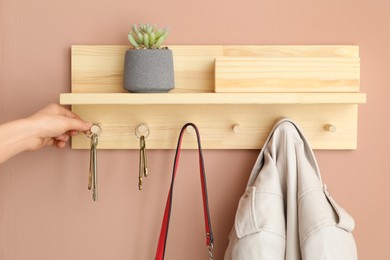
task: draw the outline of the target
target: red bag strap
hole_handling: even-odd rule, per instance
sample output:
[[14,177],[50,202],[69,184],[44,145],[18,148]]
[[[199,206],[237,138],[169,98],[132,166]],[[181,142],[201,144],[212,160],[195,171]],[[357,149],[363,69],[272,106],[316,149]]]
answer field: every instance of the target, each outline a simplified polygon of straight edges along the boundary
[[174,164],[171,183],[170,190],[168,195],[163,219],[156,253],[155,260],[162,260],[164,259],[167,240],[170,217],[172,205],[172,201],[174,182],[177,170],[179,159],[180,158],[181,144],[184,131],[188,126],[192,126],[195,130],[196,134],[199,154],[200,176],[202,188],[202,193],[204,210],[204,214],[206,238],[206,244],[208,248],[209,252],[210,259],[213,259],[213,253],[212,255],[214,239],[212,230],[211,225],[208,201],[207,187],[205,174],[205,170],[203,156],[201,147],[199,131],[195,124],[191,123],[187,123],[182,127],[179,137],[177,147],[175,155]]

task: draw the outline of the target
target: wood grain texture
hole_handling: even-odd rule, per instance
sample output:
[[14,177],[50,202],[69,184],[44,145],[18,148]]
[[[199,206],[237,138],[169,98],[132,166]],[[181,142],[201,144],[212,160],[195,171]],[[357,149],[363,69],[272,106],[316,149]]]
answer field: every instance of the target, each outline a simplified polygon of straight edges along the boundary
[[[129,47],[125,45],[112,46],[90,45],[74,45],[72,49],[72,93],[115,93],[128,92],[123,89],[123,78],[124,56]],[[216,57],[222,57],[223,50],[222,46],[169,46],[173,52],[174,56],[175,88],[172,92],[214,92],[214,65]]]
[[[172,45],[168,47],[173,51],[174,58],[175,80],[176,88],[171,92],[214,92],[215,76],[215,59],[222,57],[271,57],[275,58],[292,57],[342,57],[347,58],[358,57],[358,46],[298,46],[240,45]],[[123,77],[124,55],[129,46],[125,45],[75,45],[71,47],[72,65],[71,75],[72,89],[72,93],[117,93],[126,92],[123,88]]]
[[124,55],[129,46],[122,46],[101,45],[97,46],[72,46],[71,53],[72,51],[71,64],[71,85],[72,83],[71,92],[74,93],[102,93],[125,92],[123,88],[123,77]]
[[224,50],[223,53],[224,56],[241,57],[267,57],[276,58],[299,57],[334,57],[355,58],[359,58],[359,47],[352,45],[228,45],[223,47]]
[[282,58],[222,57],[216,59],[215,76],[215,91],[218,92],[358,92],[360,84],[360,62],[359,58],[310,58],[294,57]]
[[[72,110],[84,118],[100,124],[102,129],[101,135],[99,139],[99,149],[139,149],[139,141],[135,134],[135,127],[143,122],[149,126],[150,133],[146,141],[146,149],[174,149],[180,129],[186,122],[193,122],[199,127],[202,140],[203,149],[260,149],[264,142],[273,124],[278,118],[285,117],[291,118],[300,126],[314,149],[356,149],[357,131],[357,105],[318,105],[239,105],[209,105],[205,106],[193,105],[149,105],[145,106],[137,105],[74,105]],[[76,149],[89,149],[90,141],[84,134],[72,138],[72,147]],[[183,148],[188,149],[196,148],[196,138],[187,133],[183,143]],[[337,126],[337,132],[326,131],[325,127],[328,123]],[[234,126],[240,125],[239,133],[234,132]]]
[[134,93],[73,93],[71,94],[61,94],[60,99],[60,103],[64,105],[96,105],[100,104],[115,105],[160,105],[179,104],[183,105],[192,104],[202,105],[225,104],[247,105],[250,104],[362,104],[366,102],[366,94],[362,93],[161,93],[146,94]]

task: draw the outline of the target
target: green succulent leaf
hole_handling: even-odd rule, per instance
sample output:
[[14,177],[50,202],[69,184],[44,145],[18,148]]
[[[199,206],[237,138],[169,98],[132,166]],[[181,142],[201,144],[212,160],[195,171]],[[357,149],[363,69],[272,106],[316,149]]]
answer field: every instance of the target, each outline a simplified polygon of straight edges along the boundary
[[136,48],[140,47],[139,46],[138,44],[131,33],[128,34],[128,39],[131,44],[132,45]]
[[147,27],[147,32],[148,34],[152,33],[153,29],[153,27],[152,26],[148,24]]
[[134,35],[138,35],[139,31],[136,24],[133,24],[132,26],[132,30],[134,33]]
[[156,40],[155,33],[153,32],[152,31],[149,35],[149,44],[152,48],[153,46],[154,44],[155,46]]
[[144,39],[143,40],[143,35],[140,31],[137,35],[137,43],[143,45]]
[[141,23],[139,25],[140,30],[143,31],[144,31],[144,29],[145,25]]
[[168,36],[168,32],[166,32],[162,34],[157,41],[155,45],[156,48],[160,48],[163,43],[167,37]]
[[150,44],[149,46],[149,38],[148,34],[145,33],[143,36],[144,40],[144,44],[145,48],[149,48]]
[[165,31],[164,29],[160,29],[158,31],[157,29],[156,35],[157,40]]

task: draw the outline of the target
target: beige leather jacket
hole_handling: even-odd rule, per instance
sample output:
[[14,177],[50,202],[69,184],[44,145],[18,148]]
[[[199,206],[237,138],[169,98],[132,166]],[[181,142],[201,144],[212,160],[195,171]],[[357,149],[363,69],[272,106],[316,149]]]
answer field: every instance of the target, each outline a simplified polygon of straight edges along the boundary
[[263,147],[250,176],[245,193],[240,199],[236,214],[234,226],[229,237],[229,244],[225,254],[225,260],[344,260],[357,260],[357,253],[354,239],[351,232],[354,228],[354,221],[351,216],[336,203],[322,183],[320,173],[313,152],[305,138],[294,123],[287,119],[283,119],[276,124]]

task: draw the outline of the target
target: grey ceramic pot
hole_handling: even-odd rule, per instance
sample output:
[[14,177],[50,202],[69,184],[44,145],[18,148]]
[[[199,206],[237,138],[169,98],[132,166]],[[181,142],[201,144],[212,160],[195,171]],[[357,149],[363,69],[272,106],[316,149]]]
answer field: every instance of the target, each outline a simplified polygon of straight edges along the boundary
[[139,93],[156,93],[167,92],[175,87],[174,79],[173,58],[172,51],[167,49],[150,49],[138,50],[132,49],[125,52],[124,72],[123,74],[124,78],[124,88],[130,92]]

